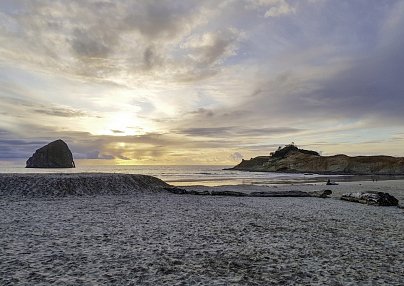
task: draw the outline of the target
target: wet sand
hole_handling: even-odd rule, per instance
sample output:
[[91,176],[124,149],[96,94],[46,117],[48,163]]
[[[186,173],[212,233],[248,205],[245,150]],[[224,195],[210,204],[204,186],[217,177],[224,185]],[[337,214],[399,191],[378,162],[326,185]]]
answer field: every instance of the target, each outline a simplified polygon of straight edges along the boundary
[[327,189],[333,192],[331,196],[333,198],[340,198],[343,193],[352,192],[367,192],[369,191],[386,192],[396,197],[400,201],[401,205],[404,205],[404,180],[388,180],[384,181],[379,181],[375,182],[371,181],[338,181],[338,185],[328,185],[324,182],[317,182],[285,184],[254,185],[227,185],[210,187],[212,186],[202,186],[198,185],[194,186],[180,186],[188,190],[195,190],[199,191],[208,190],[235,191],[247,193],[263,191],[269,192],[294,191],[303,191],[307,192]]
[[[0,285],[95,285],[99,284],[120,285],[404,285],[404,210],[396,207],[376,207],[341,201],[334,197],[330,199],[308,198],[267,198],[178,195],[162,192],[136,192],[130,195],[111,195],[31,198],[1,197],[0,202]],[[342,191],[378,188],[396,195],[403,202],[403,181],[380,181],[376,183],[353,182],[330,187],[336,196]],[[288,188],[299,190],[310,189],[323,189],[324,185],[287,186],[283,185],[273,189]],[[238,185],[247,192],[251,187]]]

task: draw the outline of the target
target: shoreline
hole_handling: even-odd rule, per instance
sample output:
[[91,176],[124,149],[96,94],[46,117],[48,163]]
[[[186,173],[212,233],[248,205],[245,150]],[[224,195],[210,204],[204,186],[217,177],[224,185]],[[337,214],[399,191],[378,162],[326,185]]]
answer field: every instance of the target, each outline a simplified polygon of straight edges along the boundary
[[206,186],[249,184],[260,185],[287,184],[310,183],[324,182],[328,179],[338,182],[349,181],[370,181],[373,179],[380,180],[397,180],[404,179],[404,176],[374,176],[366,175],[362,176],[354,175],[325,175],[310,173],[290,173],[268,172],[223,171],[223,167],[219,168],[216,166],[207,166],[192,168],[185,168],[182,166],[175,167],[169,166],[138,167],[134,166],[129,167],[125,166],[111,167],[113,166],[89,167],[70,169],[37,169],[13,168],[0,170],[0,174],[8,174],[12,175],[21,174],[94,174],[98,173],[109,174],[140,174],[154,176],[170,184],[179,186],[194,185],[208,185]]
[[[238,183],[232,179],[230,181],[237,184],[223,184],[219,185],[199,184],[204,181],[197,180],[191,181],[196,184],[189,184],[189,180],[168,181],[166,182],[153,176],[115,173],[6,173],[0,173],[0,197],[12,196],[17,197],[54,197],[96,195],[128,195],[140,192],[166,192],[164,188],[172,186],[186,189],[188,191],[200,192],[213,191],[230,192],[234,191],[247,194],[254,192],[310,192],[326,190],[332,190],[331,198],[338,198],[344,193],[376,191],[388,193],[396,197],[402,205],[404,201],[404,179],[398,178],[387,180],[372,181],[370,177],[363,177],[337,178],[338,185],[326,185],[325,178],[314,178],[314,180],[286,180],[282,181],[270,180],[262,180],[258,182]],[[223,182],[223,179],[217,180]]]
[[[214,178],[194,179],[180,179],[166,180],[167,183],[172,183],[181,186],[204,185],[202,184],[194,184],[200,182],[205,182],[207,186],[234,185],[238,185],[242,184],[247,185],[278,185],[301,184],[307,184],[327,182],[327,179],[332,179],[330,180],[337,183],[346,182],[364,182],[391,181],[404,180],[404,175],[380,176],[375,177],[370,175],[334,175],[330,176],[314,174],[313,173],[312,177],[290,178],[280,176],[275,178],[231,178],[227,179],[221,178]],[[228,184],[224,184],[216,185],[215,182],[229,182]],[[295,173],[298,175],[312,176],[301,173]],[[239,183],[243,181],[246,183]]]

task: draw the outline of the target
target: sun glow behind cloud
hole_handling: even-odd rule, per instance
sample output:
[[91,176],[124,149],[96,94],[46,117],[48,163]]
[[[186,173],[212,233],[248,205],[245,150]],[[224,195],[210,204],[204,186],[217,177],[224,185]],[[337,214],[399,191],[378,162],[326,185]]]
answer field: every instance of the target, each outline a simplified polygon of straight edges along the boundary
[[401,155],[404,91],[402,83],[404,36],[404,3],[400,1],[350,1],[304,0],[192,1],[50,1],[44,0],[32,2],[4,0],[0,5],[0,158],[25,158],[44,143],[60,137],[68,142],[78,159],[108,159],[120,164],[233,164],[239,159],[268,153],[280,145],[291,143],[329,153]]

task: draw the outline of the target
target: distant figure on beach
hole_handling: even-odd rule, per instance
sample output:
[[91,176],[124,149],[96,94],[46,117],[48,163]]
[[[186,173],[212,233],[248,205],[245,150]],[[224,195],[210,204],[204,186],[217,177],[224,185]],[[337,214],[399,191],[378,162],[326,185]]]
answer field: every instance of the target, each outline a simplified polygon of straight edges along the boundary
[[326,185],[338,185],[338,183],[332,182],[331,183],[330,179],[328,179]]

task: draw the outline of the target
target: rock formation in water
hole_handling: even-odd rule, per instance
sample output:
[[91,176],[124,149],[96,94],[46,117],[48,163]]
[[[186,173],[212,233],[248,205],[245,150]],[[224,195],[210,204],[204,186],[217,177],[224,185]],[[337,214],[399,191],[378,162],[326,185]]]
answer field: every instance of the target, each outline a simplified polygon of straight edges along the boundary
[[59,139],[48,144],[44,146],[39,149],[27,160],[26,164],[26,168],[74,168],[75,164],[73,160],[73,156],[68,146],[63,140]]
[[240,164],[232,168],[232,170],[253,171],[281,172],[300,173],[338,174],[375,175],[400,175],[404,174],[404,158],[400,158],[388,156],[364,156],[350,157],[346,155],[322,156],[318,153],[314,151],[300,149],[293,145],[289,145],[281,148],[267,156],[261,156],[242,161]]

